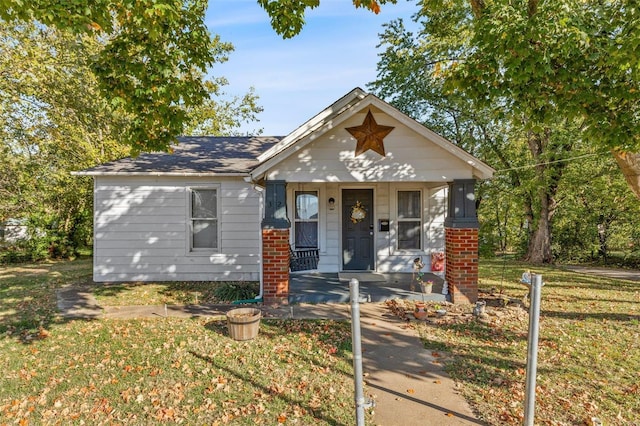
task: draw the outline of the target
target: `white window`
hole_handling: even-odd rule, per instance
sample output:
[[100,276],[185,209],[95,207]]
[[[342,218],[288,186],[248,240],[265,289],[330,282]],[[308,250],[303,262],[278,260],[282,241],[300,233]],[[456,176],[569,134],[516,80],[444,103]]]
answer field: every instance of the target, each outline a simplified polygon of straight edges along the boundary
[[214,188],[190,188],[190,247],[191,251],[217,250],[219,238],[218,199],[218,190]]
[[397,191],[397,222],[398,230],[397,245],[399,250],[416,250],[421,248],[422,212],[421,192],[417,190],[410,191]]
[[294,239],[295,249],[318,248],[318,191],[295,191],[295,198]]

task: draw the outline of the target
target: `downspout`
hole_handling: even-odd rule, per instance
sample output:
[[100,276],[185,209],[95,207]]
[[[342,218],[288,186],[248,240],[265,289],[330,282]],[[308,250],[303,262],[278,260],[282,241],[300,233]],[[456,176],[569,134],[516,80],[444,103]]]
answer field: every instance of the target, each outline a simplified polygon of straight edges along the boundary
[[[232,304],[246,304],[263,303],[263,269],[262,250],[263,246],[262,235],[262,230],[259,226],[259,260],[260,258],[259,266],[259,293],[255,298],[251,299],[237,300],[232,302]],[[259,205],[259,218],[263,218],[264,212],[264,189],[255,184],[253,184],[254,191],[258,192],[260,198]],[[251,182],[251,178],[245,178],[245,181]]]

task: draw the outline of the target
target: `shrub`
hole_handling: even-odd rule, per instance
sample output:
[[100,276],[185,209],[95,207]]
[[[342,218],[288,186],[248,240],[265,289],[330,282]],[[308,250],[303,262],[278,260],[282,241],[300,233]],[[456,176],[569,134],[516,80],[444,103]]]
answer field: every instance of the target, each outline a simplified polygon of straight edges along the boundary
[[259,293],[259,283],[255,282],[228,282],[230,283],[225,283],[214,290],[214,295],[219,302],[229,302],[237,300],[252,299]]

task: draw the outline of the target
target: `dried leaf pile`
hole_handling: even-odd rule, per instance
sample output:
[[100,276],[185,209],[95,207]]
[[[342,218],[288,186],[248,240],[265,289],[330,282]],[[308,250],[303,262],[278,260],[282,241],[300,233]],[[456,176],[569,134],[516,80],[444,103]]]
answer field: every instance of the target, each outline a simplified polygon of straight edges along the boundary
[[3,372],[0,382],[0,424],[129,424],[133,425],[162,424],[291,424],[308,425],[353,424],[353,382],[351,376],[350,329],[348,323],[325,321],[263,321],[257,338],[247,342],[238,342],[228,338],[225,321],[171,318],[133,321],[104,320],[91,322],[75,321],[55,325],[26,341],[15,336],[4,336],[0,341],[0,368]]
[[[582,275],[549,267],[539,269],[545,283],[542,293],[539,336],[535,418],[535,425],[586,425],[599,424],[625,426],[640,426],[640,283]],[[478,318],[471,314],[473,306],[440,305],[449,312],[443,318],[433,314],[434,303],[426,305],[431,316],[421,322],[413,318],[413,302],[391,301],[388,308],[417,329],[427,348],[446,352],[445,363],[448,372],[455,379],[481,419],[492,425],[519,425],[523,424],[529,316],[526,300],[528,289],[518,281],[529,265],[486,260],[481,262],[480,286],[488,290],[480,293],[480,299],[486,301],[486,317]]]

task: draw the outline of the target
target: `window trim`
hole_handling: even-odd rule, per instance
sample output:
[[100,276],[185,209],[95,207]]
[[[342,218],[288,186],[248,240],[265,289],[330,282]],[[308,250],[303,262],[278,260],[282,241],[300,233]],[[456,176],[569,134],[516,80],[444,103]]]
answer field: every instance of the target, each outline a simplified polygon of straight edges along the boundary
[[[415,188],[397,188],[395,191],[395,213],[394,211],[395,219],[395,234],[394,250],[398,252],[423,252],[425,244],[424,225],[424,202],[425,202],[423,189],[413,187]],[[419,220],[419,227],[420,231],[419,240],[419,247],[415,248],[399,248],[400,235],[399,226],[401,222],[415,222]],[[399,214],[399,192],[417,192],[420,197],[419,203],[420,207],[418,217],[405,218],[401,218]]]
[[[292,245],[293,249],[320,249],[320,219],[321,215],[320,190],[316,188],[310,189],[293,189],[293,203],[292,216],[293,220]],[[315,193],[318,206],[317,219],[297,219],[297,193]],[[296,244],[297,227],[299,222],[304,223],[316,223],[316,234],[317,242],[316,247],[297,247]]]
[[[189,186],[187,189],[186,216],[186,231],[187,235],[186,242],[187,253],[191,255],[208,255],[212,253],[219,253],[221,250],[221,207],[220,185],[205,185],[203,186]],[[192,201],[193,193],[199,191],[205,191],[208,190],[216,190],[216,207],[217,217],[210,219],[217,221],[217,228],[216,241],[217,247],[197,248],[193,248],[193,240],[194,232],[193,227],[194,217],[193,219]],[[198,218],[194,220],[201,220],[204,218]]]

